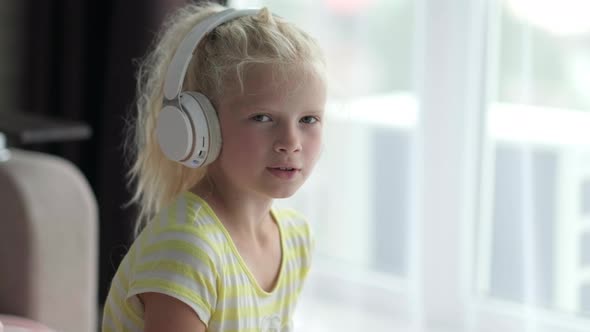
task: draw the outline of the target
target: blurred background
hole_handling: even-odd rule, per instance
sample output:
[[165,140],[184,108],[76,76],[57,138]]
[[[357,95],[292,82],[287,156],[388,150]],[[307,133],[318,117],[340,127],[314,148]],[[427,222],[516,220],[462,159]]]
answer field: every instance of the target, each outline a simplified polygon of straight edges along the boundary
[[[273,12],[294,21],[319,40],[326,53],[329,67],[329,101],[324,152],[313,176],[295,196],[276,205],[294,206],[308,216],[316,235],[317,253],[312,273],[297,315],[296,325],[300,331],[338,331],[360,329],[380,331],[590,331],[590,37],[590,2],[583,0],[230,0],[221,2],[239,8],[268,6]],[[36,144],[25,148],[56,154],[75,163],[89,181],[98,201],[100,218],[99,299],[101,306],[114,272],[129,245],[134,209],[122,207],[129,198],[124,175],[127,168],[122,147],[124,119],[133,110],[135,59],[143,55],[163,17],[186,0],[102,1],[49,0],[5,1],[0,2],[0,112],[40,114],[85,122],[92,128],[92,138],[79,142]]]

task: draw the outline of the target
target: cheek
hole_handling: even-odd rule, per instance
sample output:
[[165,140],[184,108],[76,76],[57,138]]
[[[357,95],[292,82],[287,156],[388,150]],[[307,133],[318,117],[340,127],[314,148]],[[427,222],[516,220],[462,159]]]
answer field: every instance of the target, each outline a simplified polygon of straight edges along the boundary
[[310,135],[306,145],[307,145],[308,156],[309,155],[315,162],[319,158],[322,147],[323,140],[322,131],[321,129],[320,129]]
[[222,155],[231,159],[235,160],[237,159],[244,160],[254,159],[252,158],[256,153],[257,147],[262,146],[261,142],[261,138],[247,131],[236,128],[227,128],[227,134],[224,132],[222,147]]

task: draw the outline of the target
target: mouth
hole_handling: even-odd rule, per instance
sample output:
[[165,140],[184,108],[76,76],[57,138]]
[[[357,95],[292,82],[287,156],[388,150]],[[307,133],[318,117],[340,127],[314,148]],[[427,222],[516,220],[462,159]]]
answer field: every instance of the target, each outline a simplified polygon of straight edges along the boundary
[[269,167],[267,168],[270,173],[279,178],[287,180],[291,179],[295,178],[294,177],[301,169],[293,167],[285,166],[286,167],[279,166],[281,167]]
[[271,167],[271,169],[283,171],[297,171],[298,169],[291,167]]

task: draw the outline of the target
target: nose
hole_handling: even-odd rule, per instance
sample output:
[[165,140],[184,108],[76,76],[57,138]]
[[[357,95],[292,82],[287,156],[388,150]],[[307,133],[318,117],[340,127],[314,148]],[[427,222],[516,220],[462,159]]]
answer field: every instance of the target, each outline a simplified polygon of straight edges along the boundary
[[281,153],[292,153],[301,151],[301,139],[299,130],[296,125],[287,125],[277,128],[278,132],[274,144],[274,151]]

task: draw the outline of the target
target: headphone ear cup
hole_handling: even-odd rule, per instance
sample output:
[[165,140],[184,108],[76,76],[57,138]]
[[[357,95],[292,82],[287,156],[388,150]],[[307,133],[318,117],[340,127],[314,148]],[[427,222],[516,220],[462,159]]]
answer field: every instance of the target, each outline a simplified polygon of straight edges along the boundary
[[204,116],[207,125],[208,133],[208,150],[206,158],[203,165],[207,165],[217,159],[221,150],[222,144],[221,130],[217,113],[214,107],[208,98],[201,93],[189,91],[184,93],[189,95],[197,101]]
[[171,160],[179,162],[188,167],[193,168],[201,167],[211,163],[218,157],[222,143],[219,123],[216,112],[208,98],[202,94],[195,92],[184,92],[179,95],[180,108],[172,105],[165,106],[159,113],[156,129],[158,140],[163,153]]
[[179,108],[173,105],[167,105],[162,109],[158,115],[156,126],[156,137],[161,150],[168,159],[179,162],[187,157],[193,148],[194,134],[191,122],[186,113]]

